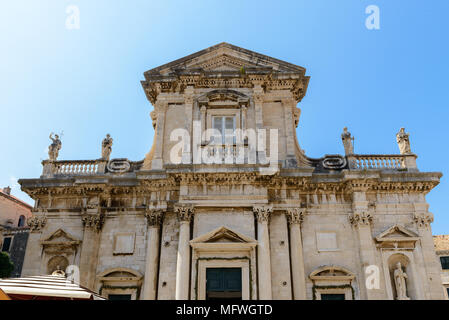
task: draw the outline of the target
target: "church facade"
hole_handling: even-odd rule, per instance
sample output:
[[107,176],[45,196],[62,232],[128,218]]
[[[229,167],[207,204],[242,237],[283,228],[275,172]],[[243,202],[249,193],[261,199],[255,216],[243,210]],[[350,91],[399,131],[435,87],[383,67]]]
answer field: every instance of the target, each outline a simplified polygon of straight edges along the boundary
[[408,133],[401,129],[396,137],[400,153],[392,155],[362,155],[354,153],[351,134],[346,128],[341,136],[346,155],[326,155],[321,158],[309,158],[301,148],[296,133],[301,111],[297,105],[306,94],[309,78],[302,67],[225,43],[222,43],[143,73],[142,88],[154,108],[150,115],[155,132],[152,147],[143,160],[111,159],[112,138],[108,135],[102,143],[101,158],[94,160],[58,160],[58,153],[62,146],[58,136],[50,136],[49,159],[43,162],[43,172],[41,178],[20,180],[21,188],[35,200],[33,216],[28,222],[31,230],[22,273],[30,276],[63,271],[79,277],[80,284],[110,299],[397,299],[444,299],[444,291],[441,281],[441,268],[436,258],[430,225],[433,220],[425,197],[439,182],[442,173],[418,171],[415,154],[411,151]]

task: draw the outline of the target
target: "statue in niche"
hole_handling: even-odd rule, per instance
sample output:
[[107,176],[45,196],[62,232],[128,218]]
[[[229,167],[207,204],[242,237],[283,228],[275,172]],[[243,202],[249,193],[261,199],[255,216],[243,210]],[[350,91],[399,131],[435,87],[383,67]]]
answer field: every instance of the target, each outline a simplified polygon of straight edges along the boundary
[[396,289],[397,296],[396,299],[399,300],[410,300],[406,293],[407,288],[406,285],[406,280],[408,277],[406,273],[402,270],[401,264],[402,263],[398,262],[396,264],[396,268],[393,275],[394,277],[394,281]]
[[52,132],[49,137],[52,141],[52,142],[48,149],[49,160],[54,161],[56,161],[60,150],[62,146],[61,140],[59,139],[59,135],[55,134],[53,139],[53,132]]
[[342,141],[344,146],[345,154],[346,155],[350,155],[354,153],[354,149],[353,145],[354,137],[352,137],[350,132],[348,131],[347,127],[344,127],[343,132],[341,136]]
[[400,154],[407,154],[411,153],[410,143],[409,138],[409,133],[407,133],[405,132],[405,128],[401,128],[399,132],[396,135],[396,139],[400,150]]
[[102,153],[102,159],[106,160],[110,160],[109,159],[112,149],[113,140],[110,136],[110,134],[107,134],[105,138],[103,139],[102,144],[102,150],[101,155]]

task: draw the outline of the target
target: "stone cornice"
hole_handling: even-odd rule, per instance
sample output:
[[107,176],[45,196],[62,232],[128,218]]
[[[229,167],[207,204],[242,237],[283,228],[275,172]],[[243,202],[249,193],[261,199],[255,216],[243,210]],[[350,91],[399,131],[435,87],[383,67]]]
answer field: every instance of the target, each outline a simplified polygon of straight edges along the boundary
[[[286,188],[298,190],[304,193],[335,193],[372,192],[417,193],[427,193],[439,184],[440,173],[411,173],[403,172],[383,174],[374,171],[368,175],[362,172],[351,172],[350,176],[344,173],[326,174],[313,174],[309,168],[300,168],[293,170],[282,170],[274,175],[261,175],[255,166],[250,165],[217,167],[215,166],[180,166],[176,169],[169,167],[165,170],[156,172],[141,172],[135,177],[124,180],[108,179],[103,183],[90,183],[89,177],[83,177],[83,182],[75,183],[75,178],[59,179],[32,179],[22,180],[22,190],[35,199],[50,197],[54,199],[58,197],[93,197],[98,196],[105,199],[120,195],[132,195],[141,196],[151,191],[168,190],[178,190],[181,185],[194,185],[215,184],[236,185],[249,184],[263,186],[269,188]],[[92,176],[93,181],[98,178]],[[126,184],[120,184],[125,180]]]

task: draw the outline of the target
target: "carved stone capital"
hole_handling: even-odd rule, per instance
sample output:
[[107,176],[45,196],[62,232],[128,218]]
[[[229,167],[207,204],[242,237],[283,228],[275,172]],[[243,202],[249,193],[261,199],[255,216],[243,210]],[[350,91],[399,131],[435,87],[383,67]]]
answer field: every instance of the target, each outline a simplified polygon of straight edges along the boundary
[[47,219],[45,216],[41,216],[33,215],[33,216],[27,219],[27,223],[30,228],[30,232],[40,232],[45,225],[46,225]]
[[100,231],[102,228],[104,224],[105,220],[105,214],[103,213],[99,213],[97,214],[84,214],[82,217],[83,226],[86,228],[91,228],[95,231]]
[[261,205],[259,206],[255,206],[253,207],[253,211],[259,223],[260,222],[268,222],[271,214],[272,212],[272,206],[265,205]]
[[178,216],[179,221],[182,222],[190,222],[194,214],[194,206],[184,205],[176,205],[174,209]]
[[148,209],[145,211],[145,215],[147,222],[147,224],[148,226],[157,227],[161,225],[165,212],[164,210],[158,209]]
[[372,222],[373,218],[371,213],[364,211],[356,211],[349,215],[349,220],[352,225],[356,227],[363,225],[367,225],[369,226]]
[[257,103],[263,103],[264,99],[264,94],[262,93],[255,93],[253,96],[254,102]]
[[415,212],[414,215],[414,220],[418,227],[421,228],[428,228],[433,221],[434,219],[433,214],[429,212]]
[[301,224],[303,221],[304,216],[306,212],[306,209],[304,208],[290,208],[286,210],[286,214],[287,220],[289,224],[297,224],[301,225]]

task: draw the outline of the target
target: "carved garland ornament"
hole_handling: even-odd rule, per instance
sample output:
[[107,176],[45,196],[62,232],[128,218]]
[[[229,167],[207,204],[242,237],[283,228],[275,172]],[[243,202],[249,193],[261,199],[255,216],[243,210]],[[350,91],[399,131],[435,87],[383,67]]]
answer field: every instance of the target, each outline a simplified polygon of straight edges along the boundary
[[255,206],[253,207],[253,211],[259,223],[260,222],[268,222],[273,209],[272,210],[272,206],[266,206],[262,205],[260,206]]
[[364,225],[369,225],[371,224],[373,219],[372,214],[368,212],[363,211],[361,212],[354,212],[349,216],[349,220],[351,224],[357,227],[357,226]]

